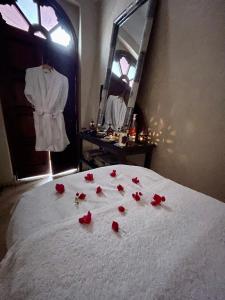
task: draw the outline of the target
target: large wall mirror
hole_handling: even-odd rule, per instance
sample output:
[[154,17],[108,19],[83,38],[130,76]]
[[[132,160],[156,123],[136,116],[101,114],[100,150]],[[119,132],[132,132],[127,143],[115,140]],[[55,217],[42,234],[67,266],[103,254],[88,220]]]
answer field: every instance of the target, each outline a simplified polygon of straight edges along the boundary
[[139,84],[143,67],[145,55],[149,41],[155,10],[157,0],[139,0],[130,5],[114,22],[111,40],[110,51],[106,77],[102,92],[97,122],[99,127],[100,126],[107,129],[110,123],[114,130],[117,130],[122,127],[129,127],[130,122],[134,107],[138,91]]

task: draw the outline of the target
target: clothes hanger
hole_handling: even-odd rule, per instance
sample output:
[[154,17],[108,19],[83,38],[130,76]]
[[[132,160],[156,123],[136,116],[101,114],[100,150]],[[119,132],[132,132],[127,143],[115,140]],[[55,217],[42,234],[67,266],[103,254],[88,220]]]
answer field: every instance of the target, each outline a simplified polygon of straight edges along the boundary
[[48,64],[42,64],[42,69],[45,69],[51,72],[53,69],[53,67]]
[[43,58],[43,54],[42,56],[42,66],[41,64],[42,68],[43,69],[47,70],[51,72],[53,69],[53,67],[49,64],[48,64],[47,60],[46,63],[44,63]]

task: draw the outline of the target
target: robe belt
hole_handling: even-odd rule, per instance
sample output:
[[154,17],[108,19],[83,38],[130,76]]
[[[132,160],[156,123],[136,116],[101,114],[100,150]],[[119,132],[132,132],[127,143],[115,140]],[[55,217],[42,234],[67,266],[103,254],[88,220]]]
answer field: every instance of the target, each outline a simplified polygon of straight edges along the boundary
[[58,115],[62,113],[62,111],[54,112],[56,113],[51,113],[46,111],[40,110],[36,110],[34,111],[38,114],[37,115],[41,116],[44,115],[48,115],[54,119],[55,117],[56,119]]

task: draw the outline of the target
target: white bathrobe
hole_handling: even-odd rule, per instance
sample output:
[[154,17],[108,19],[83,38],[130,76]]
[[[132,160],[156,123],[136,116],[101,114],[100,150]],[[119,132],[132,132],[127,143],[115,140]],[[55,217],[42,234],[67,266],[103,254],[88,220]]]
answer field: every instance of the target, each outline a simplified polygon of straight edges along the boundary
[[34,119],[34,123],[36,134],[36,145],[35,147],[36,151],[63,151],[69,143],[66,132],[65,127],[63,112],[67,100],[68,92],[68,78],[53,69],[50,71],[39,66],[40,67],[28,68],[26,71],[26,75],[25,80],[26,84],[24,93],[29,102],[34,106],[35,110],[33,113]]
[[105,113],[105,121],[104,125],[107,129],[110,123],[112,127],[114,130],[117,130],[123,126],[127,108],[125,103],[122,97],[111,95],[110,95],[107,100],[106,108]]

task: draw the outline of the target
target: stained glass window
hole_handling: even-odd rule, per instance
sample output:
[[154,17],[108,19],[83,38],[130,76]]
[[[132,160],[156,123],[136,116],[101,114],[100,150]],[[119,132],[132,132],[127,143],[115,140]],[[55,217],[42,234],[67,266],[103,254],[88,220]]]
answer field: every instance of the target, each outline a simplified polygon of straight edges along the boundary
[[[67,48],[71,43],[71,34],[64,27],[62,27],[58,21],[57,17],[53,8],[49,6],[41,6],[37,4],[32,0],[17,0],[15,4],[11,5],[0,5],[0,12],[3,18],[7,24],[20,29],[28,32],[32,32],[36,36],[45,39],[49,37],[54,43],[57,43]],[[40,11],[40,15],[39,17],[38,11]]]
[[71,40],[71,38],[69,34],[60,26],[58,27],[51,33],[51,37],[52,41],[67,47],[69,44]]
[[38,13],[37,4],[32,1],[26,0],[17,0],[16,4],[17,4],[28,20],[31,24],[38,24],[39,22],[38,17]]
[[41,22],[42,26],[46,28],[48,31],[50,30],[58,24],[58,21],[56,16],[55,13],[54,9],[51,7],[44,6],[42,7],[41,5],[40,10],[41,18]]
[[29,25],[27,22],[19,12],[17,8],[13,5],[0,5],[0,12],[2,16],[2,17],[6,22],[8,24],[14,27],[16,27],[21,29],[25,31],[28,31],[29,29]]
[[113,60],[112,71],[113,73],[123,81],[127,83],[131,87],[132,87],[134,80],[136,69],[137,68],[133,65],[129,64],[129,63],[125,56],[123,56],[117,61]]

